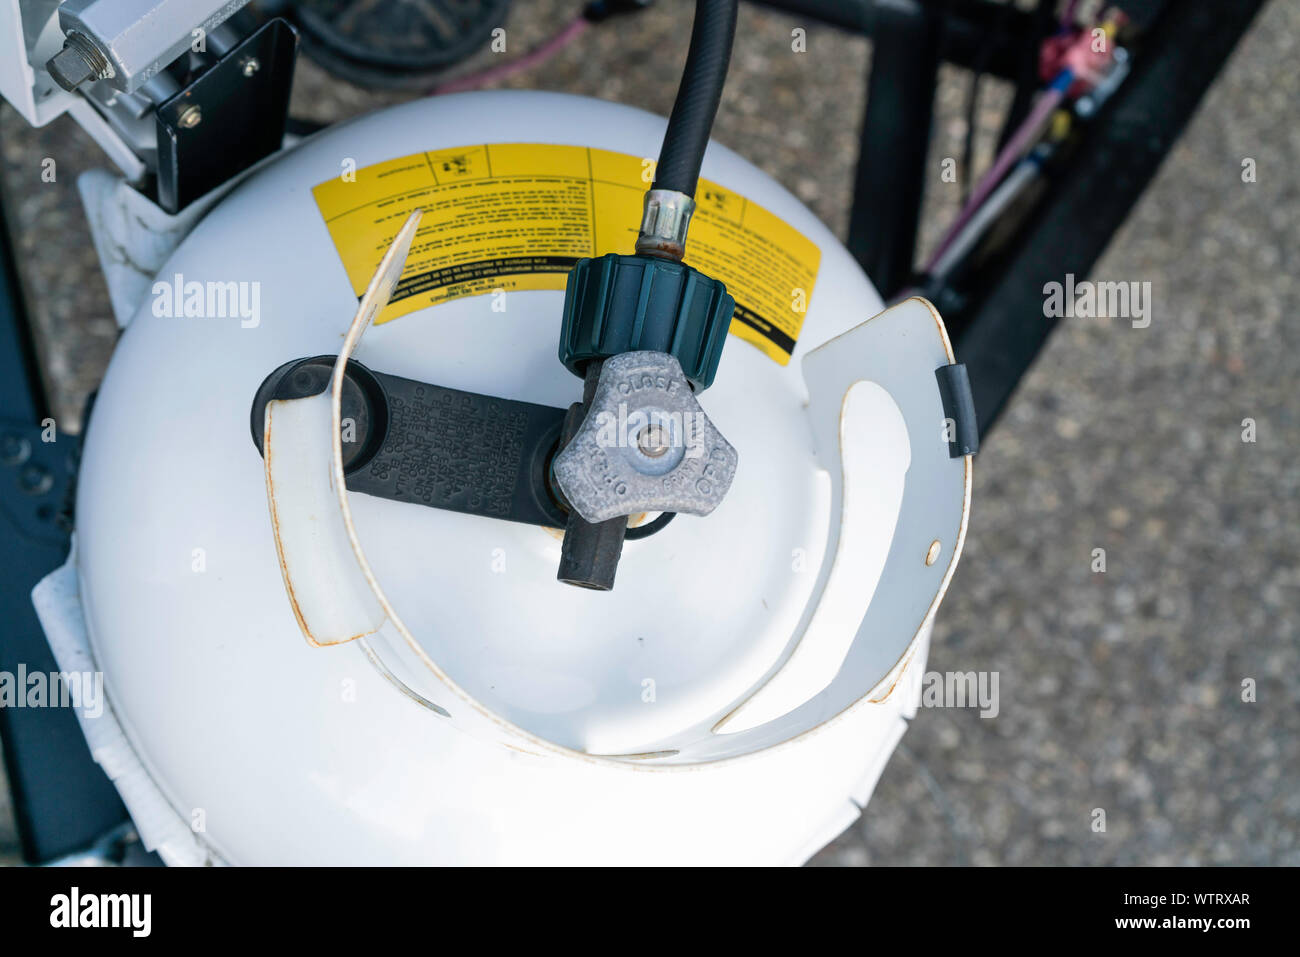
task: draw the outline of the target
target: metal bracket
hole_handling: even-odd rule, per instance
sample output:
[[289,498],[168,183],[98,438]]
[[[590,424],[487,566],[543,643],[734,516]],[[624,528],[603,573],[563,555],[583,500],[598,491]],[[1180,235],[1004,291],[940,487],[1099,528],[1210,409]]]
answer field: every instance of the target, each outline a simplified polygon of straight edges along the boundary
[[[550,495],[548,478],[550,457],[557,444],[566,410],[443,387],[372,371],[353,359],[345,372],[342,411],[345,485],[350,490],[396,501],[548,527],[564,527],[567,515]],[[276,369],[258,389],[251,412],[251,431],[259,452],[264,451],[265,408],[272,399],[301,399],[327,391],[336,356],[321,356],[289,362]]]
[[277,18],[264,25],[186,87],[159,106],[156,113],[158,149],[158,203],[163,209],[172,214],[280,148],[284,137],[297,41],[293,27]]

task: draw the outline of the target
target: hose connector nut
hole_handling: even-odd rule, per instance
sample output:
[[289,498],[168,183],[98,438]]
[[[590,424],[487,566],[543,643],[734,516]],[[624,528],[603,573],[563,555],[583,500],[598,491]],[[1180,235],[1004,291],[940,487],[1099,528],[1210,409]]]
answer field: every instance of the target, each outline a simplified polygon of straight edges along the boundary
[[658,256],[681,262],[684,256],[688,229],[696,204],[691,196],[674,190],[652,189],[645,194],[643,218],[635,248],[637,254]]
[[726,291],[725,284],[682,263],[660,256],[607,254],[597,258],[579,260],[568,276],[558,356],[568,370],[585,379],[588,364],[627,352],[648,350],[670,353],[677,359],[696,392],[708,388],[715,376],[735,308],[735,301]]
[[114,67],[94,43],[80,33],[73,31],[66,35],[64,48],[47,62],[46,69],[52,78],[67,92],[73,92],[85,82],[111,78],[115,75]]

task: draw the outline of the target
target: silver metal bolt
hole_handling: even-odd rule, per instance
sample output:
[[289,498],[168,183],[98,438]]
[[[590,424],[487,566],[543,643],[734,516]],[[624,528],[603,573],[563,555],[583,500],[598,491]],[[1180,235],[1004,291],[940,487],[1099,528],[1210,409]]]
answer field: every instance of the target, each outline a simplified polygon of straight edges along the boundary
[[199,105],[195,104],[184,109],[178,119],[178,127],[185,129],[191,129],[199,125],[202,119],[201,109]]
[[87,81],[111,78],[115,72],[111,64],[93,43],[78,33],[72,32],[67,35],[63,49],[46,63],[46,70],[65,91],[72,92]]
[[260,68],[260,62],[255,58],[250,57],[242,63],[242,71],[244,76],[250,78],[256,74]]
[[670,437],[665,429],[658,425],[647,425],[640,432],[637,439],[638,447],[642,453],[651,458],[660,458],[668,452],[670,447]]
[[25,438],[13,433],[5,433],[0,439],[0,463],[11,466],[20,465],[29,458],[31,451],[30,442]]
[[24,492],[34,495],[42,495],[49,491],[54,481],[53,475],[44,467],[33,462],[24,467],[19,476],[19,484]]

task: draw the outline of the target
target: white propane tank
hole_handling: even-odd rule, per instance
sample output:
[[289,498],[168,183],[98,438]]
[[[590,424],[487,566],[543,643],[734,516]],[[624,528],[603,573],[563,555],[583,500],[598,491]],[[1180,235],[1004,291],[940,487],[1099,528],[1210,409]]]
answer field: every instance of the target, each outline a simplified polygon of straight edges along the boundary
[[[559,94],[493,91],[419,100],[325,130],[259,171],[210,212],[174,254],[117,346],[88,426],[78,490],[76,568],[89,642],[116,720],[154,786],[216,859],[238,864],[800,863],[855,819],[914,708],[930,625],[959,556],[969,507],[970,456],[950,457],[935,370],[954,361],[941,321],[928,302],[912,299],[886,312],[865,275],[830,231],[774,180],[720,145],[709,146],[702,177],[803,236],[820,254],[790,361],[732,335],[703,406],[740,453],[734,486],[713,515],[679,518],[661,533],[626,545],[613,592],[578,590],[555,581],[561,538],[552,530],[349,493],[360,545],[394,613],[367,639],[314,648],[302,637],[277,559],[263,461],[249,434],[250,403],[267,374],[290,359],[339,354],[359,293],[312,188],[381,163],[479,144],[558,144],[651,158],[658,153],[665,120],[625,106]],[[368,330],[355,356],[372,370],[438,385],[563,408],[578,399],[582,384],[556,360],[563,291],[523,285],[504,294],[467,295],[418,308]],[[186,317],[158,302],[175,283],[250,283],[258,316]],[[457,202],[421,194],[414,203]],[[396,178],[394,197],[412,198]]]

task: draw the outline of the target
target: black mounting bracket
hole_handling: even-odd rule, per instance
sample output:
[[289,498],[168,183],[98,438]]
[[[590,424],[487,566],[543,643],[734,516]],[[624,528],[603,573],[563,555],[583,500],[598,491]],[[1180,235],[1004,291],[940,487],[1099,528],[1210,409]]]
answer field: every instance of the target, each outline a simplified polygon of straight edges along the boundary
[[277,18],[269,21],[156,109],[158,160],[157,190],[159,207],[172,214],[281,148],[285,133],[297,42],[295,31],[286,21]]
[[[347,489],[387,499],[540,526],[563,528],[568,514],[551,492],[550,461],[558,443],[566,410],[448,388],[372,371],[351,359],[345,371],[341,415],[344,425],[344,470]],[[266,377],[253,400],[250,423],[254,442],[262,453],[265,407],[273,399],[296,399],[319,394],[328,388],[336,356],[321,356],[287,362]]]

